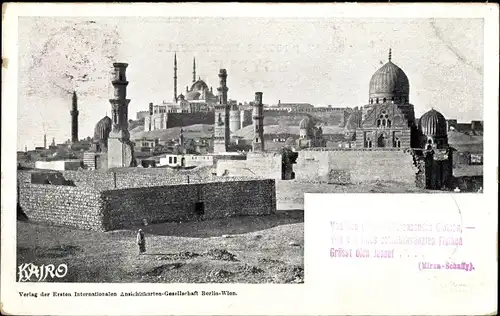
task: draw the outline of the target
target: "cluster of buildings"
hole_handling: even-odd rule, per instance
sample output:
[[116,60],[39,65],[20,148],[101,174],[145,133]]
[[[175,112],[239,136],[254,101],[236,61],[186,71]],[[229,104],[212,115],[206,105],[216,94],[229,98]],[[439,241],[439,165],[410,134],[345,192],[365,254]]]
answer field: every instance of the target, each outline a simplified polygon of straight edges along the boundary
[[[415,117],[414,106],[410,101],[410,87],[408,78],[402,69],[392,62],[391,51],[388,62],[375,72],[370,81],[367,104],[356,108],[315,107],[310,104],[280,103],[269,106],[263,105],[263,92],[256,92],[253,101],[242,104],[228,99],[227,71],[221,68],[218,74],[219,82],[215,91],[200,78],[196,79],[196,61],[193,59],[193,81],[184,94],[177,94],[177,55],[174,56],[174,93],[172,102],[163,102],[160,106],[150,103],[148,112],[137,114],[144,119],[144,131],[150,131],[169,128],[170,120],[179,121],[173,125],[181,126],[178,138],[170,140],[146,139],[131,140],[129,129],[127,87],[126,69],[128,65],[124,63],[114,63],[114,76],[112,80],[114,95],[109,101],[111,105],[111,117],[106,116],[97,122],[92,139],[78,141],[78,118],[77,97],[74,93],[71,114],[71,141],[66,144],[71,150],[84,152],[81,167],[91,169],[144,166],[141,160],[146,160],[153,154],[135,150],[143,147],[152,148],[161,145],[172,150],[160,154],[146,165],[153,166],[185,167],[203,165],[213,165],[222,160],[239,160],[242,166],[254,157],[243,152],[240,145],[246,145],[253,154],[266,152],[266,138],[264,132],[264,117],[273,113],[294,112],[308,114],[299,123],[299,135],[286,145],[296,151],[311,150],[392,150],[411,150],[415,161],[425,161],[427,170],[433,170],[435,183],[428,187],[441,187],[452,176],[452,149],[448,142],[448,131],[468,129],[469,134],[482,135],[482,122],[475,121],[470,124],[460,124],[453,120],[447,120],[437,109],[431,109],[419,118]],[[344,117],[341,124],[341,145],[331,149],[327,145],[328,139],[315,116],[308,113],[337,113]],[[213,137],[206,139],[188,139],[184,137],[182,126],[196,124],[196,120],[205,124],[208,119],[213,127]],[[250,124],[253,126],[253,138],[245,142],[233,136],[236,131]],[[48,148],[57,147],[54,143]],[[280,136],[279,142],[285,141]]]

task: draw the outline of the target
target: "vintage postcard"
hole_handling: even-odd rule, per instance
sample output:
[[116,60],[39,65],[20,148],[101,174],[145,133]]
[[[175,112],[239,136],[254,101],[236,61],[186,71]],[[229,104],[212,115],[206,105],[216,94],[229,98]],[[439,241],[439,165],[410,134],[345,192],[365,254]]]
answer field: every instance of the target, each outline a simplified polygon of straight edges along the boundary
[[498,99],[498,6],[493,4],[186,4],[10,4],[3,5],[2,98],[2,313],[32,315],[92,315],[225,314],[229,315],[260,314],[474,314],[495,313],[496,281],[497,245]]

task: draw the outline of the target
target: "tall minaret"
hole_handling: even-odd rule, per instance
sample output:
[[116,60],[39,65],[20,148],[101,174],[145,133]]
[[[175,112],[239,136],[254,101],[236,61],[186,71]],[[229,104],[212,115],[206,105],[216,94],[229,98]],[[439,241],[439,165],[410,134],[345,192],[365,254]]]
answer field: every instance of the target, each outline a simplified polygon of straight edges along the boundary
[[47,137],[45,133],[44,135],[44,149],[48,148],[47,147]]
[[176,102],[178,101],[177,88],[177,64],[176,53],[174,53],[174,99],[173,97],[174,102]]
[[254,137],[252,143],[252,149],[254,152],[259,151],[264,151],[264,131],[263,118],[264,120],[263,111],[263,103],[262,98],[263,92],[255,92],[255,100],[253,110]]
[[228,89],[226,84],[227,82],[227,73],[226,69],[220,69],[219,76],[220,81],[220,85],[218,89],[218,104],[215,105],[215,117],[214,140],[214,153],[227,151],[230,135],[229,124],[229,115],[230,109],[229,105],[227,101],[227,93]]
[[130,135],[128,129],[128,107],[130,100],[126,98],[126,89],[129,82],[126,80],[126,69],[129,65],[125,63],[113,63],[114,73],[112,83],[114,90],[114,98],[109,99],[112,109],[112,129],[109,135],[108,142],[108,168],[119,167],[128,167],[135,166],[136,162],[134,157],[133,144],[130,140]]
[[196,80],[196,65],[195,58],[193,58],[193,84]]
[[73,91],[72,102],[72,109],[70,113],[72,118],[71,125],[71,142],[74,143],[78,142],[78,117],[79,113],[77,103],[78,103],[76,91]]
[[54,146],[52,147],[56,146],[55,139],[53,136],[51,146]]

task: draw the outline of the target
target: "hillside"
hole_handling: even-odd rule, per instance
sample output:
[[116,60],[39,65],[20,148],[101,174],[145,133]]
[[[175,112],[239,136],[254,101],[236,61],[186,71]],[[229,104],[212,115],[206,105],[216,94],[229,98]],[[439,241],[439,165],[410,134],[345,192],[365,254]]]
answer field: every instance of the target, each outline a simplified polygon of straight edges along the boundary
[[[483,150],[483,136],[475,135],[470,135],[456,131],[449,131],[448,136],[449,144],[460,151],[470,151],[479,152]],[[150,138],[148,139],[157,138],[164,140],[175,139],[179,137],[181,127],[170,128],[165,130],[157,130],[149,132],[145,132],[143,122],[138,121],[134,121],[131,127],[130,133],[132,139]],[[198,124],[184,127],[183,128],[183,133],[186,138],[210,138],[213,134],[213,125]],[[280,125],[264,125],[264,135],[286,134],[295,135],[299,135],[299,129],[298,125],[287,125],[280,121]],[[239,130],[234,135],[245,139],[252,139],[254,131],[253,125],[249,125]],[[336,126],[321,126],[325,135],[339,134],[343,134],[343,128]]]
[[[164,130],[156,130],[148,132],[144,132],[144,126],[138,126],[131,130],[130,129],[131,138],[134,139],[148,138],[152,139],[154,138],[158,138],[162,140],[167,140],[179,138],[181,127],[177,127],[171,128]],[[213,126],[211,125],[198,124],[196,125],[187,126],[182,128],[184,137],[189,138],[207,138],[212,136],[213,132]]]

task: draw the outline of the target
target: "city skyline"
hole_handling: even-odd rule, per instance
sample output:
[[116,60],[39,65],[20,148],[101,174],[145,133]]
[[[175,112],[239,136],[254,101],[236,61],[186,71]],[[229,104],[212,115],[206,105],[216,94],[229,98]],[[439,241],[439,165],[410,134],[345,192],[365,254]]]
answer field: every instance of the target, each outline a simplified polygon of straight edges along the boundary
[[[367,104],[369,81],[374,72],[387,61],[389,48],[392,48],[392,61],[406,72],[410,82],[410,102],[414,105],[417,117],[431,108],[436,108],[448,118],[466,122],[483,119],[483,36],[483,21],[479,19],[356,19],[296,19],[198,18],[88,18],[83,19],[45,18],[22,18],[19,31],[20,72],[18,118],[18,150],[41,145],[44,133],[59,143],[70,138],[70,121],[71,93],[74,88],[79,95],[79,115],[80,138],[92,136],[95,123],[110,111],[109,98],[113,97],[108,72],[114,61],[128,63],[128,96],[131,100],[128,118],[135,118],[135,112],[146,110],[149,102],[171,101],[173,96],[173,56],[177,53],[178,71],[178,94],[182,93],[192,81],[192,59],[196,58],[198,76],[216,89],[218,69],[225,68],[228,72],[228,97],[239,102],[251,101],[255,91],[262,91],[265,105],[283,102],[304,102],[318,106],[355,107]],[[60,36],[62,29],[74,33],[76,40],[68,42],[65,36]],[[38,29],[36,36],[22,36]],[[65,80],[69,77],[79,77],[81,81]],[[102,31],[100,36],[95,36],[96,28]],[[36,130],[22,127],[37,126]],[[274,44],[277,37],[283,40]],[[216,31],[227,36],[222,38]],[[51,120],[56,114],[59,119]]]

